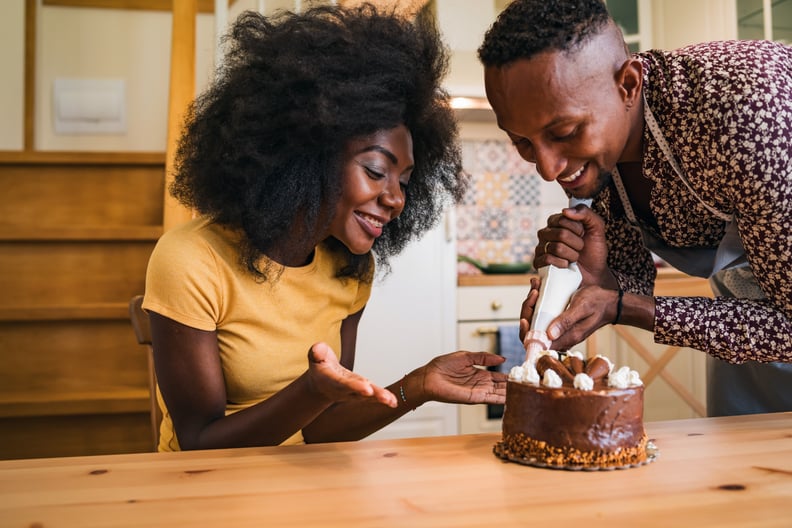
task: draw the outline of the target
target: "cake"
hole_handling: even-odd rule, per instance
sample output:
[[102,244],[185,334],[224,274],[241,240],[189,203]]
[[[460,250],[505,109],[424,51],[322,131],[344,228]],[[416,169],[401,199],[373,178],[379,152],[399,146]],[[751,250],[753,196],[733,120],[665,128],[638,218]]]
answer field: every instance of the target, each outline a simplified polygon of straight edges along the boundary
[[637,372],[625,367],[616,370],[607,358],[599,356],[586,360],[580,353],[573,352],[562,354],[552,351],[544,351],[522,364],[510,370],[502,428],[502,439],[494,446],[494,453],[505,460],[542,467],[592,470],[635,467],[654,460],[654,447],[647,440],[643,422],[643,403],[644,387]]

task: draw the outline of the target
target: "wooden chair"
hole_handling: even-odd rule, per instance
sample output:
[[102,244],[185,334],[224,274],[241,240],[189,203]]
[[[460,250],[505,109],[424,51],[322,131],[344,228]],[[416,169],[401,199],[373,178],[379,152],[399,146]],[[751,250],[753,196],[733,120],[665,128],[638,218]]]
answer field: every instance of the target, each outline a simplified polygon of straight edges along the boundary
[[139,294],[130,300],[129,307],[129,312],[131,323],[137,339],[138,343],[145,346],[147,350],[149,376],[150,402],[150,410],[152,433],[153,450],[157,451],[159,440],[159,429],[162,416],[157,399],[156,379],[154,367],[150,323],[148,315],[142,308],[143,296]]

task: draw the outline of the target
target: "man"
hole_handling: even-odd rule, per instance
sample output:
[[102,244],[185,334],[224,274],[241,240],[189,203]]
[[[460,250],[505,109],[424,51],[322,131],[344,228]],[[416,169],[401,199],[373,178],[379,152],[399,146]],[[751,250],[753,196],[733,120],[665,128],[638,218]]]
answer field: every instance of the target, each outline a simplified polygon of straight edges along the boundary
[[[625,324],[652,331],[657,343],[697,348],[708,354],[708,415],[721,415],[792,410],[792,89],[792,48],[778,43],[738,41],[706,43],[669,52],[655,50],[629,55],[620,31],[600,0],[516,0],[503,11],[486,35],[478,55],[485,67],[485,90],[499,122],[523,158],[533,163],[544,180],[558,182],[572,199],[590,199],[590,207],[579,205],[551,217],[539,234],[534,266],[580,264],[583,285],[548,332],[554,348],[567,349],[606,324]],[[652,251],[685,273],[710,278],[716,298],[653,297],[655,270]],[[534,287],[525,302],[522,317],[529,321],[537,295]]]

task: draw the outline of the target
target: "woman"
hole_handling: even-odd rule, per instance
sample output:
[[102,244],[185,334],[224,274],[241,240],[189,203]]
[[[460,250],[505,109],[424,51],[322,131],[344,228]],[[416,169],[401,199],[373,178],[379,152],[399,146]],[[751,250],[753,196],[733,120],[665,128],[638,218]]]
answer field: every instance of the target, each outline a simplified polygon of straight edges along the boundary
[[436,223],[446,202],[459,199],[463,191],[455,123],[440,83],[448,61],[434,26],[422,18],[413,23],[366,5],[358,8],[319,7],[300,14],[284,13],[270,19],[246,12],[232,27],[230,51],[216,82],[195,103],[179,148],[172,194],[202,216],[166,233],[157,244],[148,268],[144,306],[151,316],[154,357],[163,410],[160,450],[197,449],[361,439],[425,402],[502,403],[505,395],[504,375],[478,368],[500,364],[503,359],[486,353],[457,352],[436,358],[384,389],[353,372],[357,326],[371,290],[375,256],[385,270],[389,258]]

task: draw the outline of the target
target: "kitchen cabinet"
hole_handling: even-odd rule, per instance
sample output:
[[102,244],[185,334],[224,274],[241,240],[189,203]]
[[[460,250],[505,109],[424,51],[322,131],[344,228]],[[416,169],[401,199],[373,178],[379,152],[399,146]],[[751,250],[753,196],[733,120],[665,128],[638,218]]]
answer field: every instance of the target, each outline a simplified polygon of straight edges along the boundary
[[[453,212],[448,212],[440,225],[406,248],[404,252],[391,260],[392,274],[376,279],[370,299],[360,323],[357,342],[355,371],[382,386],[389,385],[414,369],[430,361],[433,357],[456,350],[455,324],[456,284],[456,247],[453,229]],[[368,438],[373,439],[446,435],[457,433],[456,406],[437,402],[428,402]]]
[[[459,0],[432,0],[438,24],[443,36],[451,51],[449,76],[446,80],[446,87],[452,95],[463,97],[485,97],[482,68],[477,56],[477,51],[482,42],[486,32],[509,1],[501,0],[468,2],[464,9],[460,9]],[[608,7],[617,23],[623,28],[625,41],[633,52],[651,48],[651,0],[606,0]]]
[[606,0],[607,7],[612,17],[622,30],[625,42],[631,51],[635,52],[651,48],[651,35],[650,31],[651,21],[651,0]]
[[[521,306],[530,287],[530,275],[459,276],[460,284],[469,284],[459,287],[457,299],[457,337],[459,348],[472,351],[486,351],[497,354],[499,326],[517,325]],[[499,432],[501,428],[502,407],[490,405],[458,405],[459,425],[459,434],[488,432]]]
[[737,31],[739,39],[763,39],[780,41],[789,43],[792,39],[792,0],[737,0]]
[[731,0],[704,0],[692,2],[688,0],[664,0],[662,1],[653,1],[651,6],[652,46],[661,49],[671,50],[695,43],[710,41],[732,39],[737,38],[736,29],[736,13],[735,2]]

